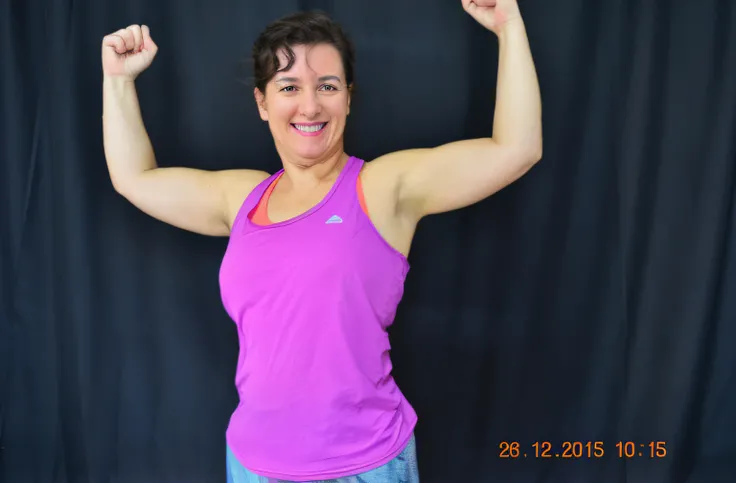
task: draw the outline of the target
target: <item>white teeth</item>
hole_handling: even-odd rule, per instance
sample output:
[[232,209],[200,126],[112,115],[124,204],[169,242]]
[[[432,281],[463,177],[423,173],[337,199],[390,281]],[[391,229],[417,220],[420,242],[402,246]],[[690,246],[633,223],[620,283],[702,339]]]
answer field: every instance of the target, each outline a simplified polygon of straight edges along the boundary
[[303,132],[311,133],[316,132],[320,130],[324,127],[326,123],[322,123],[317,125],[307,126],[295,124],[294,125],[297,129]]

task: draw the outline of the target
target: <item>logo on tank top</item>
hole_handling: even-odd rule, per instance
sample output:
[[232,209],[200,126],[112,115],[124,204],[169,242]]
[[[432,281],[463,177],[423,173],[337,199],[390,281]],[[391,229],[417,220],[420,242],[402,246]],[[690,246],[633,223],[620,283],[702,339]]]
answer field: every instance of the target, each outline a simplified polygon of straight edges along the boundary
[[329,218],[326,222],[326,224],[330,224],[341,223],[343,222],[342,218],[337,215],[333,215],[333,216]]

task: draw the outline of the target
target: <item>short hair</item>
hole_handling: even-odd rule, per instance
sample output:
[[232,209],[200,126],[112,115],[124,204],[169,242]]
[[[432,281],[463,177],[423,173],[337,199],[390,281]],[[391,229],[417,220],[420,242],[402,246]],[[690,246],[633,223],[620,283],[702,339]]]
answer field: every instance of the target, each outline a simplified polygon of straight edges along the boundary
[[[291,47],[298,46],[311,46],[319,44],[328,44],[336,48],[340,54],[348,86],[352,86],[354,82],[354,70],[355,54],[353,44],[340,25],[323,12],[319,11],[310,11],[292,14],[281,18],[268,25],[255,41],[252,50],[252,56],[255,87],[265,94],[266,84],[279,72],[289,70],[295,62],[295,55]],[[287,64],[279,69],[279,59],[278,55],[283,50],[288,60]]]

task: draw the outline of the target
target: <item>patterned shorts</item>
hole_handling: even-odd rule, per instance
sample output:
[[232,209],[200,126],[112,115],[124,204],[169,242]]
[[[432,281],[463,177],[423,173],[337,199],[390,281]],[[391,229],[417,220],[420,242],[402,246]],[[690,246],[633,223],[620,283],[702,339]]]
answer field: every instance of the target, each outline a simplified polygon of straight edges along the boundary
[[[419,483],[419,477],[416,453],[416,445],[415,438],[413,434],[408,444],[401,454],[381,467],[356,475],[335,479],[314,481],[308,483]],[[294,483],[290,481],[264,477],[254,474],[241,465],[228,446],[227,451],[227,483]]]

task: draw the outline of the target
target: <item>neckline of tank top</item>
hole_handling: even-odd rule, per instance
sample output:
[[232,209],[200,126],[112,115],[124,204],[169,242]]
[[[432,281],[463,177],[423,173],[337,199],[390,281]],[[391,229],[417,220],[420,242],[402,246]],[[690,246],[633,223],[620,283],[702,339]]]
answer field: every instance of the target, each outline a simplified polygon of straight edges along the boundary
[[318,210],[331,199],[334,194],[349,170],[353,168],[354,164],[358,159],[354,156],[350,155],[331,188],[321,201],[308,210],[294,217],[278,222],[273,222],[268,225],[259,225],[253,222],[251,218],[252,213],[258,206],[271,183],[276,179],[283,174],[284,170],[283,168],[278,171],[264,181],[257,198],[254,206],[246,217],[246,222],[251,228],[266,229],[279,227],[294,223],[309,216]]

